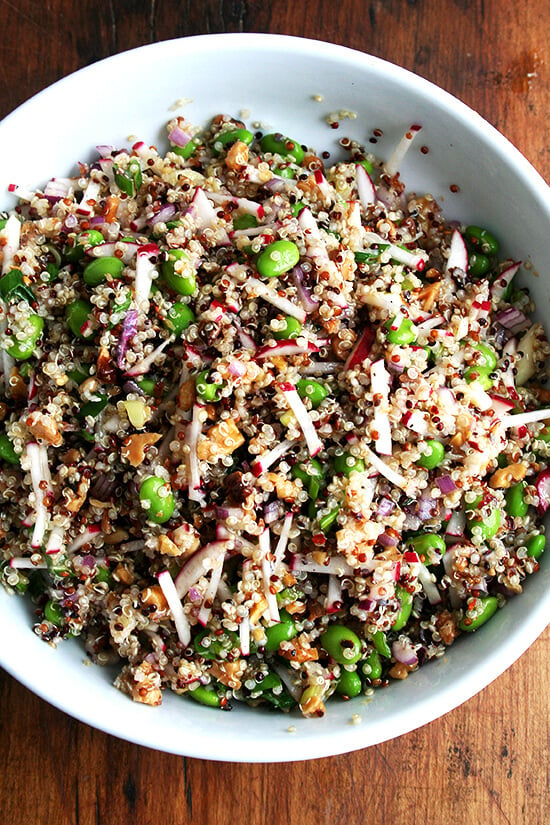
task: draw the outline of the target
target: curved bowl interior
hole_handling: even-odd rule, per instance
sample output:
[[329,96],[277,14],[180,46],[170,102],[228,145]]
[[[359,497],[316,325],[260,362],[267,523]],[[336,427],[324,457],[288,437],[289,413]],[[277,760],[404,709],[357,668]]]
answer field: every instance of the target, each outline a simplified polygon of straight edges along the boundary
[[[550,279],[539,277],[550,265],[550,200],[548,187],[516,149],[470,109],[426,81],[381,60],[325,43],[268,35],[223,35],[191,38],[152,45],[102,61],[55,84],[18,109],[0,124],[0,150],[7,161],[0,170],[0,194],[12,182],[37,186],[51,176],[72,173],[78,160],[88,161],[96,144],[124,145],[137,137],[164,147],[164,126],[176,101],[189,100],[181,110],[192,122],[203,123],[218,112],[249,112],[244,119],[265,129],[279,130],[336,157],[343,134],[367,142],[374,128],[384,132],[374,150],[386,157],[407,128],[417,122],[423,131],[403,163],[402,176],[409,190],[429,192],[442,201],[447,217],[486,225],[502,239],[506,253],[535,264],[528,274],[541,321],[548,312]],[[112,687],[112,672],[84,664],[85,654],[77,642],[67,642],[54,651],[31,633],[32,613],[24,601],[0,592],[1,664],[36,693],[73,716],[116,736],[169,752],[219,760],[272,762],[320,757],[358,749],[400,735],[434,719],[468,699],[504,671],[536,638],[550,618],[550,568],[543,563],[540,573],[532,578],[521,597],[510,602],[483,631],[457,642],[446,657],[423,668],[411,678],[376,694],[374,698],[332,703],[324,720],[309,720],[240,707],[223,714],[166,693],[161,709],[136,705]],[[342,119],[339,130],[330,130],[324,118],[339,109],[357,113],[356,119]],[[3,193],[0,202],[3,209],[14,204]],[[452,195],[449,185],[457,184],[461,191]]]

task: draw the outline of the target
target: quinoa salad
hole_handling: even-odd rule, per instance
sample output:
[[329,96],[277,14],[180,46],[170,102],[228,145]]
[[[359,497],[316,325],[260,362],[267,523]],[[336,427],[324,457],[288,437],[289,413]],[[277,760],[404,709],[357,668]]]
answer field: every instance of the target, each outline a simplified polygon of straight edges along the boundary
[[93,163],[81,163],[75,177],[50,179],[40,192],[13,186],[19,205],[0,220],[0,535],[3,585],[33,600],[35,634],[51,644],[79,636],[92,662],[119,666],[115,685],[139,703],[159,705],[164,688],[226,711],[237,701],[322,717],[327,701],[350,699],[403,679],[489,620],[537,569],[546,543],[541,519],[550,504],[550,390],[545,387],[550,347],[541,325],[533,321],[530,294],[515,281],[522,262],[504,259],[490,229],[449,222],[431,195],[407,192],[398,170],[421,127],[411,126],[389,159],[380,160],[351,138],[340,141],[344,161],[333,163],[285,135],[251,131],[238,119],[219,114],[202,130],[178,115],[168,123],[168,152],[139,142],[129,149],[101,146]]

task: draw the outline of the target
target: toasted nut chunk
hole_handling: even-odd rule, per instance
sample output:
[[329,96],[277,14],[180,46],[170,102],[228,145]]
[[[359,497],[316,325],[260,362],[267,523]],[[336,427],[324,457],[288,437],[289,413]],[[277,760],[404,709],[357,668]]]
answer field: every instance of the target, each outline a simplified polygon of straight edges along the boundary
[[169,539],[167,535],[161,534],[158,538],[158,546],[159,552],[165,555],[174,556],[179,556],[182,552],[174,542]]
[[126,674],[125,685],[133,700],[142,703],[155,706],[160,705],[162,701],[162,694],[160,688],[160,676],[154,669],[151,663],[144,660],[135,671],[132,679],[128,678],[129,674]]
[[288,479],[281,473],[275,473],[271,472],[267,474],[268,480],[274,484],[276,493],[278,498],[285,501],[290,502],[296,501],[299,492],[299,488],[296,483]]
[[402,680],[407,678],[411,669],[410,667],[401,662],[397,662],[391,669],[388,674],[393,678]]
[[49,444],[53,446],[61,446],[63,439],[58,428],[57,423],[52,416],[38,411],[36,411],[27,416],[26,424],[31,433],[37,438],[41,439]]
[[90,487],[90,479],[86,478],[82,478],[79,483],[77,488],[77,492],[67,489],[62,492],[65,499],[65,506],[68,511],[72,513],[77,513],[82,507],[86,500],[87,494]]
[[454,640],[458,635],[457,625],[451,613],[445,610],[439,614],[436,620],[436,628],[444,644],[448,646],[452,644]]
[[441,281],[436,281],[423,288],[418,294],[419,300],[423,301],[423,310],[427,312],[431,310],[438,297],[441,285]]
[[489,481],[489,485],[493,488],[509,488],[513,482],[519,482],[524,478],[527,472],[527,465],[522,462],[516,463],[506,467],[500,468],[492,475]]
[[213,462],[226,455],[230,455],[244,443],[244,437],[240,432],[232,419],[230,418],[221,421],[208,430],[206,439],[200,442],[197,449],[197,453],[200,460],[205,460]]
[[319,717],[324,716],[326,709],[324,704],[320,695],[312,693],[307,696],[305,700],[300,702],[300,708],[304,716],[314,716]]
[[117,529],[116,531],[105,536],[104,542],[109,545],[113,545],[121,543],[129,539],[129,535],[126,530],[121,529]]
[[158,621],[166,616],[168,609],[168,603],[160,586],[158,585],[154,585],[146,588],[141,592],[141,602],[145,607],[155,607],[155,612],[149,615],[153,621]]
[[243,141],[236,141],[226,154],[225,164],[234,171],[237,171],[247,165],[248,161],[248,147]]
[[178,397],[178,406],[181,410],[186,411],[190,410],[194,403],[196,395],[196,387],[194,379],[189,379],[182,383],[179,389],[177,399]]
[[13,367],[10,372],[9,384],[10,388],[11,397],[16,400],[26,400],[28,392],[27,386],[24,380],[18,371],[17,367]]
[[133,583],[134,579],[133,573],[124,565],[120,562],[115,569],[113,573],[113,577],[117,580],[125,584],[129,585]]
[[[200,539],[199,534],[193,526],[186,522],[184,522],[171,532],[171,541],[175,544],[179,551],[178,555],[188,556],[193,554],[198,548],[200,544]],[[167,552],[163,550],[159,547],[160,552]]]
[[121,451],[122,457],[128,461],[132,466],[137,467],[144,461],[147,447],[155,444],[161,439],[161,435],[157,433],[142,433],[131,435],[124,439],[123,446]]
[[246,661],[243,659],[239,659],[233,662],[225,662],[222,664],[215,662],[211,665],[210,671],[214,677],[231,689],[240,689],[242,685],[241,678],[246,668]]
[[257,624],[257,623],[268,607],[267,600],[262,596],[259,601],[255,603],[254,607],[251,609],[249,617],[251,624]]
[[301,663],[308,661],[315,661],[319,659],[317,649],[310,646],[309,642],[303,634],[290,641],[281,642],[278,653],[282,656],[290,661],[295,661]]

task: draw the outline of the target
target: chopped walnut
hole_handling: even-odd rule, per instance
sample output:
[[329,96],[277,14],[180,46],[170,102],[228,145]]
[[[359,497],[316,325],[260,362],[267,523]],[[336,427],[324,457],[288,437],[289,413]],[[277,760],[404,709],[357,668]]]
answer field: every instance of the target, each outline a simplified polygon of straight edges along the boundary
[[396,662],[389,672],[389,674],[392,678],[402,680],[407,678],[412,669],[411,667],[401,662]]
[[78,484],[77,493],[69,489],[62,490],[65,501],[65,506],[68,511],[72,513],[77,513],[82,507],[86,500],[88,491],[90,487],[90,478],[82,478]]
[[[199,534],[191,524],[184,522],[172,531],[170,537],[171,542],[179,549],[177,555],[189,556],[193,554],[198,548],[200,544],[200,539]],[[166,553],[167,551],[159,546],[160,552]]]
[[284,501],[291,502],[295,502],[297,498],[300,489],[296,483],[286,478],[282,472],[271,472],[267,474],[267,479],[274,484],[276,493],[278,498]]
[[248,162],[248,147],[243,141],[236,141],[226,154],[225,162],[228,168],[232,169],[234,171],[238,171],[246,166]]
[[527,472],[527,466],[524,462],[520,462],[498,469],[491,477],[488,484],[493,488],[510,488],[512,481],[519,482],[524,478]]
[[438,615],[435,623],[438,632],[444,644],[448,646],[452,644],[455,638],[459,635],[456,622],[450,612],[445,610]]
[[154,585],[144,589],[140,596],[142,604],[147,607],[154,607],[155,611],[149,614],[152,621],[159,621],[166,617],[168,609],[168,603],[160,586],[158,585]]
[[251,609],[249,617],[251,625],[257,624],[259,620],[266,610],[268,606],[267,601],[263,595],[259,601],[255,603],[254,607]]
[[245,439],[235,424],[232,418],[228,418],[219,422],[208,430],[205,439],[198,444],[197,453],[200,460],[206,460],[213,463],[223,456],[230,455],[244,443]]
[[134,701],[154,706],[160,705],[162,701],[162,695],[160,687],[160,675],[156,672],[151,663],[145,661],[133,670],[129,667],[125,668],[115,682],[115,686],[122,690],[131,696]]
[[312,647],[304,634],[301,635],[292,640],[282,642],[277,653],[292,662],[293,661],[301,663],[318,660],[318,650]]
[[146,453],[147,447],[155,444],[163,437],[157,433],[141,433],[131,435],[124,439],[123,446],[121,452],[122,457],[128,461],[133,467],[137,467],[144,461]]
[[242,685],[241,678],[246,668],[246,661],[243,659],[239,659],[233,662],[225,662],[221,664],[217,662],[213,662],[210,671],[213,676],[229,688],[236,690],[240,689]]
[[113,578],[125,584],[129,585],[133,583],[134,577],[132,573],[126,566],[119,562],[113,573]]
[[438,297],[441,286],[441,281],[435,281],[422,289],[418,294],[419,300],[423,301],[423,311],[429,312],[432,308]]
[[44,441],[53,446],[61,446],[63,439],[59,431],[57,423],[52,416],[38,411],[34,411],[27,417],[26,424],[31,433],[36,437]]

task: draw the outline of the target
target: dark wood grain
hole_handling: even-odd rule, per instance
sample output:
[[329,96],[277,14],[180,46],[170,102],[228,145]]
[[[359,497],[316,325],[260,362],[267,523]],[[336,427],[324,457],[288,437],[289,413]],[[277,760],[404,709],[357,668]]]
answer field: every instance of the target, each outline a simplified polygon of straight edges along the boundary
[[[121,825],[231,825],[369,823],[424,825],[479,823],[486,825],[541,825],[550,821],[550,634],[548,630],[508,672],[470,702],[434,723],[397,740],[358,753],[317,761],[276,766],[224,764],[174,757],[119,741],[77,722],[45,704],[5,674],[0,675],[2,777],[0,803],[4,824],[13,825]],[[546,55],[550,10],[547,0],[439,0],[339,0],[271,0],[100,0],[0,0],[0,116],[4,116],[28,97],[68,73],[111,54],[154,41],[200,33],[250,31],[292,34],[336,42],[383,57],[423,75],[470,104],[511,139],[548,180],[550,173],[546,120],[550,97],[550,71]],[[123,83],[140,83],[137,78],[115,79],[111,94],[123,94]]]

